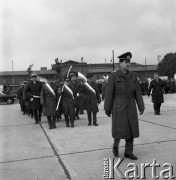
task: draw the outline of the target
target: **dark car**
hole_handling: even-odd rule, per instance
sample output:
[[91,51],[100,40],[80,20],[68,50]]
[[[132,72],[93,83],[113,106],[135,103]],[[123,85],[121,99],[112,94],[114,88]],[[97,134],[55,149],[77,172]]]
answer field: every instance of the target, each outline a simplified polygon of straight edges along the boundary
[[2,92],[0,92],[0,102],[6,102],[8,104],[13,104],[16,98],[16,95],[5,94]]

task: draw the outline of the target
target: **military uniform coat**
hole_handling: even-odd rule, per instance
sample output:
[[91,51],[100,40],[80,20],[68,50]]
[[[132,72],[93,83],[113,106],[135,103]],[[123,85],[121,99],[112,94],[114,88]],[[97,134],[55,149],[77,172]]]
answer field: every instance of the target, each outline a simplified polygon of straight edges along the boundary
[[[33,110],[41,109],[40,100],[40,95],[42,87],[42,83],[38,81],[35,82],[35,85],[33,81],[31,82],[27,85],[25,89],[26,93],[29,98],[29,99],[33,98],[33,101],[30,101],[32,111]],[[38,98],[37,98],[33,96],[38,96]]]
[[78,81],[72,82],[71,80],[70,87],[72,90],[74,95],[74,99],[75,107],[80,107],[79,101],[80,103],[80,97],[81,85]]
[[112,73],[112,74],[108,80],[108,83],[106,89],[104,109],[107,110],[111,110],[112,112],[112,135],[114,139],[126,139],[135,138],[139,137],[139,131],[138,118],[136,104],[137,103],[139,111],[144,110],[144,104],[137,78],[137,74],[133,72],[129,71],[128,72],[126,76],[120,68],[118,71]]
[[[63,111],[64,115],[76,116],[75,115],[75,103],[73,97],[72,98],[71,94],[68,93],[65,88],[64,88],[61,99],[61,107]],[[70,85],[69,88],[73,91]]]
[[47,84],[43,84],[41,91],[40,98],[40,103],[41,103],[43,107],[42,111],[43,109],[43,115],[50,116],[55,116],[57,115],[56,111],[57,101],[57,85],[53,82],[49,83],[48,83],[53,90],[55,94],[55,96],[52,94],[46,85]]
[[163,81],[160,79],[158,79],[158,83],[155,79],[151,81],[150,84],[148,92],[148,97],[150,94],[152,89],[152,102],[155,103],[163,103],[164,101],[163,92],[164,86],[165,86]]
[[96,83],[92,81],[90,81],[88,82],[91,87],[95,90],[96,94],[93,93],[84,85],[85,104],[85,108],[88,112],[92,112],[90,111],[97,113],[99,111],[98,107],[98,103],[102,102],[101,101],[100,97],[100,93],[98,87]]

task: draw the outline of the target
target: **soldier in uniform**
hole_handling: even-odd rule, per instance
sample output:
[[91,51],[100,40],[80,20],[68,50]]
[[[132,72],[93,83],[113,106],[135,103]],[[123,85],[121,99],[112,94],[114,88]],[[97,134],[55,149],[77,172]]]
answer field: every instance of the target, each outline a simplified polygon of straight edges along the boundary
[[98,107],[98,104],[102,103],[101,102],[101,100],[100,95],[98,87],[96,83],[88,79],[88,84],[94,89],[95,93],[94,93],[88,88],[84,85],[83,88],[84,86],[85,100],[85,109],[87,110],[88,122],[88,126],[91,126],[92,120],[92,114],[93,116],[93,124],[94,126],[98,126],[97,119],[97,112],[99,111]]
[[25,110],[25,105],[23,97],[24,86],[23,82],[21,85],[20,83],[20,88],[18,90],[17,94],[17,98],[19,101],[19,105],[20,103],[21,110],[23,113],[24,116],[26,111]]
[[70,75],[69,75],[71,80],[70,85],[70,86],[73,91],[74,96],[75,108],[75,115],[78,120],[79,118],[79,113],[78,115],[80,108],[80,104],[79,106],[80,99],[80,95],[81,85],[78,81],[76,77],[76,74],[74,73],[70,73]]
[[28,84],[25,89],[26,93],[28,96],[30,100],[31,105],[31,109],[32,109],[35,121],[35,124],[39,124],[37,123],[41,121],[41,115],[42,107],[40,103],[40,95],[42,87],[42,83],[38,81],[37,80],[37,76],[36,74],[32,74],[31,76],[31,80],[33,80],[29,83]]
[[48,123],[49,127],[49,129],[53,129],[56,128],[56,118],[57,112],[56,114],[57,98],[57,86],[52,80],[49,76],[47,79],[47,82],[44,84],[43,84],[40,95],[40,102],[43,108],[42,107],[43,113],[43,115],[47,116]]
[[141,116],[144,111],[144,104],[143,99],[137,78],[137,74],[133,72],[129,71],[130,64],[130,60],[133,55],[129,52],[128,52],[118,57],[119,59],[119,63],[120,67],[117,71],[113,72],[108,80],[108,83],[106,89],[105,102],[104,106],[105,112],[109,118],[112,113],[112,135],[114,139],[113,149],[113,153],[116,158],[118,155],[118,150],[120,139],[124,139],[126,140],[124,157],[136,160],[138,159],[133,153],[133,146],[134,138],[139,137],[139,128],[137,111],[136,106],[136,102]]
[[[74,127],[75,113],[75,109],[74,98],[73,94],[70,93],[74,93],[73,92],[70,86],[70,79],[66,77],[64,81],[65,85],[62,93],[61,102],[61,107],[63,111],[65,119],[66,127],[70,127],[70,123],[72,128]],[[72,91],[69,91],[70,89]],[[68,88],[66,88],[67,86]],[[69,88],[69,90],[67,89]]]
[[155,115],[160,115],[160,111],[161,103],[165,102],[164,101],[163,92],[164,86],[165,86],[163,81],[159,78],[159,74],[157,73],[158,72],[154,73],[154,78],[150,83],[148,93],[148,98],[150,95],[152,89],[152,101],[154,105],[154,111]]

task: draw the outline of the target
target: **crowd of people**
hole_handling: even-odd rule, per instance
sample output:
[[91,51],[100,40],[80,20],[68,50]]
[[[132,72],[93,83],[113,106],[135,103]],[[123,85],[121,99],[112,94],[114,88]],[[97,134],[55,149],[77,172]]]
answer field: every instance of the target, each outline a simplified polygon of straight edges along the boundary
[[[164,86],[163,88],[163,92],[164,94],[168,94],[171,93],[171,94],[176,92],[176,86],[174,81],[173,78],[169,78],[171,79],[163,79]],[[141,90],[142,95],[146,95],[148,94],[149,86],[149,85],[151,81],[152,80],[154,79],[147,79],[143,81],[141,80],[139,80],[139,82]]]
[[155,115],[160,115],[160,109],[161,105],[164,101],[164,97],[163,94],[171,93],[175,93],[175,83],[172,79],[164,81],[160,79],[158,72],[154,73],[154,77],[149,81],[147,80],[143,82],[138,79],[137,74],[129,70],[132,54],[128,52],[118,57],[119,59],[119,69],[111,74],[110,77],[102,82],[96,82],[86,79],[82,74],[79,78],[79,73],[71,72],[67,73],[63,82],[48,77],[44,83],[37,80],[37,74],[31,74],[31,80],[23,82],[19,88],[17,97],[20,103],[21,109],[24,115],[26,114],[35,120],[35,124],[38,124],[41,120],[42,113],[47,118],[49,129],[56,129],[56,122],[62,119],[62,114],[64,117],[66,127],[74,127],[75,120],[81,118],[79,117],[86,109],[87,113],[88,126],[95,125],[93,126],[98,126],[97,120],[98,106],[102,100],[105,100],[104,105],[105,114],[110,117],[112,114],[112,134],[114,141],[112,151],[115,157],[119,155],[118,149],[121,138],[126,140],[124,157],[136,160],[138,159],[133,153],[133,146],[134,138],[139,137],[139,127],[136,103],[141,116],[145,109],[145,107],[142,95],[152,96],[153,107]]
[[64,78],[64,81],[55,80],[50,77],[46,78],[46,82],[41,82],[37,80],[37,74],[32,74],[30,80],[23,82],[18,90],[17,97],[18,98],[23,115],[27,115],[35,120],[35,124],[38,124],[41,120],[42,115],[47,117],[48,124],[50,129],[56,128],[56,122],[60,121],[64,115],[66,127],[74,127],[74,121],[79,118],[80,115],[84,114],[84,111],[87,111],[88,125],[91,126],[91,125],[98,126],[97,119],[97,112],[99,111],[98,106],[101,102],[101,92],[104,98],[104,83],[101,85],[88,79],[86,81],[82,78],[78,78],[76,73],[72,72],[67,75],[69,76]]

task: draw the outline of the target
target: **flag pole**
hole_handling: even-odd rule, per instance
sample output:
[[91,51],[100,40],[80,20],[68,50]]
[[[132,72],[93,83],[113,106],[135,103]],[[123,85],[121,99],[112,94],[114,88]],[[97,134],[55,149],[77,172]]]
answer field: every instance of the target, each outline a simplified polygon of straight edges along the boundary
[[[62,94],[59,98],[56,109],[57,112],[61,99]],[[73,67],[71,66],[70,66],[66,77],[68,77],[71,69]],[[63,92],[65,84],[64,84],[62,88],[61,92]]]

